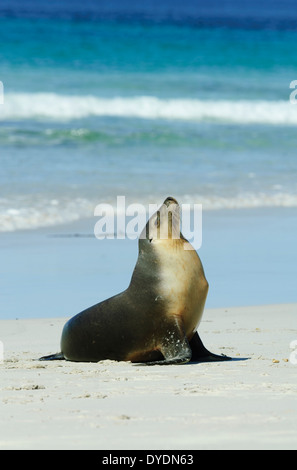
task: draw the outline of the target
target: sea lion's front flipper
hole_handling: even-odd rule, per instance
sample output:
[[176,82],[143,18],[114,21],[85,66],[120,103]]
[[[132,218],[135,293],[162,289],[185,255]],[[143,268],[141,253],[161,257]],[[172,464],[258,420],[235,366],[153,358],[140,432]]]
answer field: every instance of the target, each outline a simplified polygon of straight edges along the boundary
[[191,361],[196,362],[207,362],[224,361],[231,360],[232,358],[225,355],[217,355],[212,353],[206,349],[201,340],[197,332],[196,332],[190,342],[190,347],[192,351],[192,356]]
[[40,356],[39,361],[45,361],[60,360],[64,360],[65,358],[63,354],[64,353],[55,353],[57,354],[53,354],[46,356],[41,357]]
[[170,322],[167,332],[162,339],[162,343],[160,347],[160,351],[164,357],[164,360],[153,362],[149,362],[145,364],[149,365],[159,365],[180,364],[189,362],[191,360],[192,352],[188,341],[182,327],[180,327],[179,323],[176,319],[174,322]]

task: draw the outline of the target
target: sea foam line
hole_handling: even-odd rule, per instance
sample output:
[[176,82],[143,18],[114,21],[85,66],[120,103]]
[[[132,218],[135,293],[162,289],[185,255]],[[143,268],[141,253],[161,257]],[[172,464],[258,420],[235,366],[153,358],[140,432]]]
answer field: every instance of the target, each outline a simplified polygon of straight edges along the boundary
[[74,96],[60,95],[53,93],[11,93],[6,95],[4,102],[0,109],[0,120],[25,119],[40,119],[65,121],[93,116],[105,116],[127,118],[156,119],[197,121],[210,121],[243,124],[253,124],[292,125],[297,124],[297,109],[289,101],[225,100],[169,99],[162,99],[151,96],[103,98],[90,95],[82,96]]
[[[20,230],[31,229],[60,225],[84,218],[94,218],[94,225],[97,219],[94,215],[94,210],[97,204],[101,202],[106,202],[113,204],[113,199],[98,201],[81,198],[60,200],[56,199],[52,200],[42,199],[38,199],[38,205],[35,200],[24,199],[19,197],[14,200],[0,199],[0,232],[12,232]],[[202,211],[234,209],[286,207],[297,207],[297,194],[280,193],[270,195],[265,193],[243,193],[233,197],[216,196],[184,195],[176,195],[180,204],[202,204]],[[136,202],[147,206],[152,203],[157,203],[156,198],[156,194],[150,198],[140,199]],[[164,195],[158,197],[160,205]],[[115,214],[118,210],[115,206]]]

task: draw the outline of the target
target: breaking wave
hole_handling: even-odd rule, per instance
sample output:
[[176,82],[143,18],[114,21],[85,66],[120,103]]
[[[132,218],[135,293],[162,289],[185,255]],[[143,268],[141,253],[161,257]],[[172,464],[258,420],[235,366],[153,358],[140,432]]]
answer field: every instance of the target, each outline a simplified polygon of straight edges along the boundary
[[82,96],[74,96],[60,95],[53,93],[7,93],[4,98],[4,104],[0,106],[0,120],[22,120],[26,119],[66,121],[96,116],[149,119],[182,120],[242,124],[297,125],[297,108],[288,101],[272,101],[242,100],[236,101],[228,100],[162,99],[153,96],[102,98],[90,95]]

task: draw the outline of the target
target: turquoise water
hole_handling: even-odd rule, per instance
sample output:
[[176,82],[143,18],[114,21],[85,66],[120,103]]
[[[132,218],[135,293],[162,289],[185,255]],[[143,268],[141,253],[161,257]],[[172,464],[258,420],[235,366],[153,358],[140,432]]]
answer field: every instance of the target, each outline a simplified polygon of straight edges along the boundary
[[148,2],[140,7],[132,2],[95,3],[88,0],[84,6],[74,2],[19,2],[3,2],[0,12],[0,79],[4,85],[4,104],[0,105],[0,231],[7,231],[51,225],[93,215],[95,205],[101,202],[116,202],[116,195],[124,195],[132,202],[160,202],[170,193],[183,202],[202,203],[205,210],[231,208],[297,206],[297,106],[290,104],[290,82],[297,79],[296,50],[297,31],[291,2],[258,3],[248,2],[240,10],[236,2],[219,2],[200,3],[188,1],[181,7],[175,2]]
[[[1,306],[0,318],[68,316],[127,287],[137,255],[137,243],[126,240],[107,240],[101,242],[92,237],[95,206],[101,202],[115,204],[117,196],[125,195],[128,203],[160,203],[170,194],[183,203],[203,203],[203,243],[199,251],[210,285],[207,307],[214,307],[295,302],[296,298],[297,123],[297,107],[290,103],[290,83],[297,78],[296,40],[297,36],[297,12],[294,0],[236,0],[180,1],[171,0],[136,2],[125,0],[71,0],[2,0],[0,4],[0,80],[4,85],[4,103],[0,105],[0,158]],[[55,225],[75,221],[61,230],[86,234],[88,237],[55,237],[59,230]],[[41,231],[28,230],[47,226]],[[78,221],[89,216],[89,221]]]

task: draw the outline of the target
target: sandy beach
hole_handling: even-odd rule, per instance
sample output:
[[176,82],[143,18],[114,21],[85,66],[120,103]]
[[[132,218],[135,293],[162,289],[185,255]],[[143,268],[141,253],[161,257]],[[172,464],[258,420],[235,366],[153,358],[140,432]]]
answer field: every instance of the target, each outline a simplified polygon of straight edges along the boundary
[[290,361],[290,341],[297,339],[295,319],[297,304],[256,307],[211,309],[206,310],[199,330],[204,342],[212,351],[233,356],[235,361],[224,363],[176,365],[172,366],[144,366],[123,362],[103,361],[95,364],[60,361],[48,363],[35,361],[39,356],[59,349],[59,339],[65,319],[1,320],[1,337],[5,346],[4,361],[0,366],[1,384],[0,388],[1,416],[0,449],[235,449],[297,449],[297,366]]

